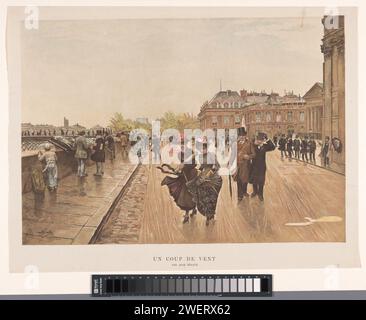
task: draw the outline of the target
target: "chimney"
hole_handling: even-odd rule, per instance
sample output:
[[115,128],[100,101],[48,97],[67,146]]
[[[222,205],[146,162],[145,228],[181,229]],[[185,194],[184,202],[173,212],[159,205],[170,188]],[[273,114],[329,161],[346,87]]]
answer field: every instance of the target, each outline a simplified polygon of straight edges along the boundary
[[240,91],[240,95],[244,100],[247,96],[247,90],[243,89],[241,90]]

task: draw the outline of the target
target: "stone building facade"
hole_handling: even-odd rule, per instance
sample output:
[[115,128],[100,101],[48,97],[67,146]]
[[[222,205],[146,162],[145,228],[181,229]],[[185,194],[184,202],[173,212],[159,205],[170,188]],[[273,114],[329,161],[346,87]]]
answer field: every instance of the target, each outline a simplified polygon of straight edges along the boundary
[[323,84],[318,82],[317,82],[307,91],[303,98],[306,102],[305,108],[306,116],[306,132],[313,136],[316,139],[322,140],[323,138],[322,129],[324,101],[323,92]]
[[269,137],[278,136],[282,134],[290,135],[295,134],[306,135],[306,125],[305,102],[303,98],[292,93],[288,93],[283,96],[280,96],[275,93],[268,94],[262,93],[262,101],[255,101],[249,105],[244,107],[243,111],[243,115],[248,132],[250,136],[254,136],[257,132],[265,132]]
[[198,118],[200,122],[200,127],[202,130],[209,129],[227,129],[238,128],[241,124],[242,110],[246,103],[243,90],[240,95],[237,91],[226,90],[228,91],[219,91],[210,101],[206,101],[202,106],[198,115]]
[[322,134],[323,138],[328,136],[331,139],[339,139],[342,145],[341,150],[336,151],[333,147],[330,152],[330,159],[332,166],[336,166],[338,171],[345,172],[345,47],[344,24],[344,16],[339,16],[331,17],[325,16],[322,21],[324,28],[324,36],[322,40],[321,51],[324,56],[323,71],[324,93],[324,106],[323,111]]
[[283,97],[276,93],[267,94],[266,92],[249,92],[241,89],[240,94],[235,91],[228,90],[218,92],[211,100],[204,103],[198,116],[200,121],[200,126],[202,130],[209,129],[226,129],[237,128],[245,123],[249,135],[252,136],[259,132],[266,132],[271,138],[273,135],[298,133],[302,135],[306,133],[306,125],[305,100],[299,96],[287,92]]

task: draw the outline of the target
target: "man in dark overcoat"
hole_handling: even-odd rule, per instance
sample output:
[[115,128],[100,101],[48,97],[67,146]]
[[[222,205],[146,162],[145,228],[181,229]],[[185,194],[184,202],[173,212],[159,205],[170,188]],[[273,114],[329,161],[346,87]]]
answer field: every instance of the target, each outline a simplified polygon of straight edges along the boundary
[[252,168],[250,177],[250,181],[253,185],[253,192],[250,197],[254,197],[258,195],[258,198],[262,201],[264,201],[264,190],[266,171],[266,154],[267,152],[275,150],[275,146],[271,140],[266,137],[268,136],[264,133],[259,133],[256,138],[255,143],[255,156],[252,162]]
[[316,163],[315,157],[316,147],[316,143],[314,139],[314,137],[311,137],[308,143],[309,153],[310,161],[314,163],[315,165]]
[[251,161],[255,156],[255,150],[253,142],[247,137],[247,132],[245,127],[238,128],[237,153],[237,172],[233,175],[233,179],[237,182],[237,190],[238,202],[242,200],[244,197],[248,197],[249,195],[247,192],[247,187],[250,177]]

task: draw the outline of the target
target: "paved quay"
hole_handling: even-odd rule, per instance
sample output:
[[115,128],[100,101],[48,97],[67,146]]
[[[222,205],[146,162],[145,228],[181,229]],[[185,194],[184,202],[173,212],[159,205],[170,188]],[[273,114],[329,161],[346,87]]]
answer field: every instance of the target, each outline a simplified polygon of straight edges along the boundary
[[44,199],[37,197],[33,192],[23,193],[23,244],[45,244],[49,245],[56,244],[62,245],[69,244],[88,244],[108,211],[136,168],[136,165],[125,163],[120,160],[111,161],[107,160],[105,164],[105,172],[103,177],[97,177],[92,174],[95,172],[95,166],[88,167],[88,176],[81,179],[74,174],[70,175],[59,181],[59,186],[56,193],[51,193],[46,189]]

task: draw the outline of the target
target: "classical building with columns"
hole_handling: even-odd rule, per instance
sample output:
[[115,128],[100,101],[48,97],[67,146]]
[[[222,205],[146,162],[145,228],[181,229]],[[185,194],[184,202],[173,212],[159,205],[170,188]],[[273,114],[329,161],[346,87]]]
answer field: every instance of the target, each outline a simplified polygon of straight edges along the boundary
[[323,106],[322,138],[329,137],[332,139],[339,139],[342,146],[338,152],[335,148],[331,148],[330,155],[330,161],[332,166],[337,166],[337,171],[345,172],[345,47],[344,24],[344,16],[334,16],[336,17],[325,16],[322,21],[324,28],[324,36],[322,40],[321,51],[324,55],[323,72],[324,108]]
[[287,93],[283,96],[273,92],[269,94],[264,91],[258,92],[249,92],[241,89],[240,94],[235,91],[228,90],[218,92],[211,100],[204,103],[200,110],[198,117],[200,121],[200,126],[202,130],[209,129],[224,129],[239,128],[244,122],[247,128],[249,136],[253,136],[259,132],[266,132],[270,138],[276,135],[285,134],[295,134],[306,135],[306,125],[305,100],[299,95],[295,95],[291,92]]
[[243,115],[249,136],[253,136],[259,132],[264,132],[271,138],[276,135],[286,134],[287,135],[298,134],[302,136],[306,134],[306,124],[305,101],[300,95],[294,95],[292,91],[291,93],[287,93],[283,96],[279,96],[279,94],[275,93],[268,94],[262,93],[262,101],[254,101],[243,108]]
[[324,107],[323,90],[323,84],[318,82],[309,89],[303,97],[306,102],[305,108],[306,118],[306,132],[310,135],[317,139],[322,140],[323,136],[322,135],[323,108]]

